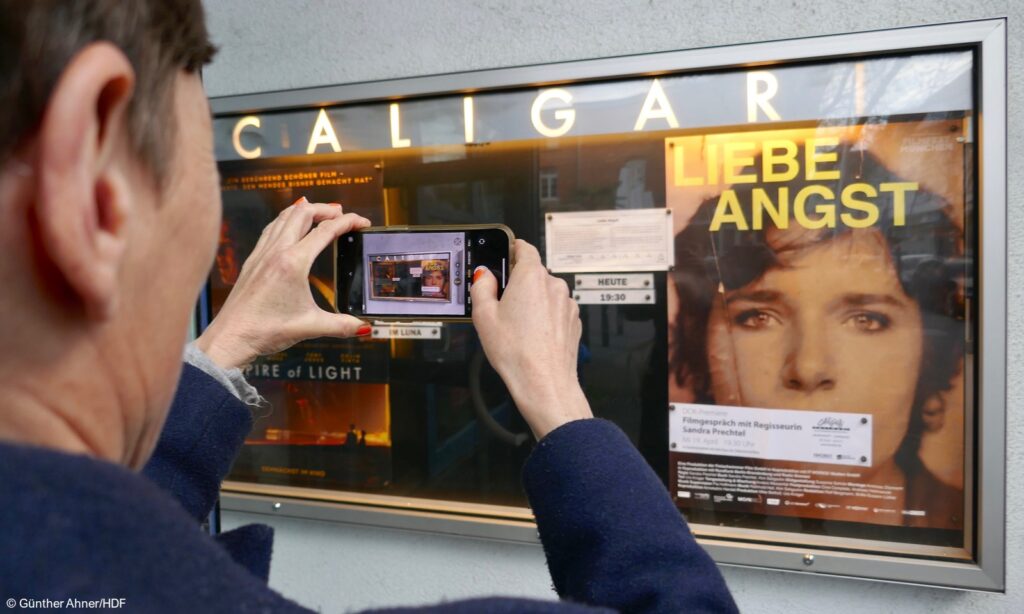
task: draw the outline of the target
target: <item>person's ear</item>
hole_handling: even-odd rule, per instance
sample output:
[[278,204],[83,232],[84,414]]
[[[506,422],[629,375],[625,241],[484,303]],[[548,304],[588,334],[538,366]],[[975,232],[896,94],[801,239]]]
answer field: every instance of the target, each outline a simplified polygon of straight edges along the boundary
[[127,110],[135,83],[135,74],[130,62],[116,46],[106,42],[98,42],[89,45],[73,57],[62,73],[51,94],[38,131],[35,166],[36,187],[35,216],[39,231],[37,252],[49,260],[53,270],[79,301],[88,317],[104,321],[113,315],[118,301],[118,274],[125,254],[127,219],[132,203],[131,185],[123,149],[128,141]]

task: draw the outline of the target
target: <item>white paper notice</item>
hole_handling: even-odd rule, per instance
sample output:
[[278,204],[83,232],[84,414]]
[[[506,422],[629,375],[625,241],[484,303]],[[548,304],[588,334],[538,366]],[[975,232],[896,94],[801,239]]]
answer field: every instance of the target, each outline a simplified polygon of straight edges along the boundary
[[546,262],[549,269],[555,273],[624,271],[649,271],[668,270],[674,261],[672,211],[666,208],[550,213],[546,215]]
[[870,467],[872,463],[872,416],[868,414],[768,409],[680,403],[672,403],[669,415],[670,451],[701,454],[861,466]]

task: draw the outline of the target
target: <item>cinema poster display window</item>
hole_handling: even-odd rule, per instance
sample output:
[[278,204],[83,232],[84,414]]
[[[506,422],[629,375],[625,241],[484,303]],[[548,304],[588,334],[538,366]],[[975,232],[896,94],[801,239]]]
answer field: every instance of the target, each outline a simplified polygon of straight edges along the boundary
[[[597,415],[617,422],[643,453],[702,542],[720,562],[992,590],[1002,589],[1004,365],[1005,186],[1004,23],[993,21],[913,29],[228,98],[214,100],[216,144],[226,206],[221,245],[201,316],[214,316],[263,225],[296,197],[339,203],[379,224],[503,223],[546,253],[581,305],[580,379]],[[446,324],[427,341],[383,334],[356,340],[314,340],[255,363],[247,374],[267,399],[226,488],[225,505],[251,511],[269,498],[301,515],[530,541],[533,535],[517,471],[534,444],[468,324]],[[383,304],[450,302],[446,285],[457,243],[368,250],[368,293]],[[334,302],[332,259],[327,254],[314,265],[310,289],[325,308]]]

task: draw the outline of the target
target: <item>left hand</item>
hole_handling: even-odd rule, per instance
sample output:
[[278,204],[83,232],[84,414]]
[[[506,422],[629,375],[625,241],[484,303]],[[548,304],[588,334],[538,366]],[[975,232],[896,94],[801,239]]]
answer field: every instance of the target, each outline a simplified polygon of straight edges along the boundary
[[353,316],[328,312],[316,305],[309,287],[308,277],[314,259],[337,238],[349,232],[371,226],[371,221],[356,214],[344,214],[340,205],[307,202],[304,197],[282,211],[276,219],[265,228],[253,251],[242,267],[238,280],[216,318],[196,341],[197,346],[222,368],[239,368],[251,363],[257,357],[281,351],[303,340],[323,336],[348,337],[369,333],[369,325]]

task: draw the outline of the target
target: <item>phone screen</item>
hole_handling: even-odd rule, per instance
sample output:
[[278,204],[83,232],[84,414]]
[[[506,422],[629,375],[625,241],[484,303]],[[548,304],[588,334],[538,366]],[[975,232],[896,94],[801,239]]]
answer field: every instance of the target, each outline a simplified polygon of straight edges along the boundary
[[499,282],[499,297],[507,281],[509,266],[509,235],[501,228],[479,228],[463,230],[420,230],[404,228],[393,230],[368,230],[349,234],[339,239],[337,255],[338,311],[362,317],[382,317],[394,319],[469,318],[472,312],[470,292],[473,271],[479,266],[487,266]]

